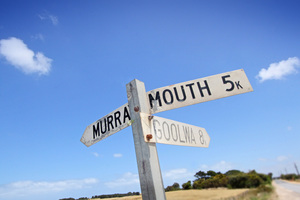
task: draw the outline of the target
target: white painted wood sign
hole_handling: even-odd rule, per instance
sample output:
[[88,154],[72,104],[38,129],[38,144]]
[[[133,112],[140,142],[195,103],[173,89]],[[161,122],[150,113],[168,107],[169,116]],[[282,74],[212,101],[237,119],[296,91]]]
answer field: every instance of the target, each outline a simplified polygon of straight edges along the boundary
[[229,72],[198,79],[176,84],[152,90],[147,93],[150,106],[152,114],[173,109],[191,105],[204,102],[226,97],[249,92],[253,91],[250,83],[243,69],[242,69]]
[[166,144],[183,146],[202,147],[208,147],[210,142],[210,138],[208,134],[204,128],[199,127],[184,123],[176,121],[155,116],[149,116],[148,114],[140,113],[142,120],[142,126],[148,126],[150,121],[150,126],[151,134],[150,139],[145,133],[144,137],[146,142],[150,142]]
[[[252,87],[243,69],[232,71],[207,77],[189,81],[168,86],[152,90],[147,93],[146,102],[150,107],[150,113],[152,114],[173,109],[222,98],[253,91]],[[122,106],[88,126],[84,132],[80,142],[84,143],[88,147],[105,138],[129,126],[131,124],[131,120],[128,102]]]
[[104,139],[109,136],[131,125],[131,120],[128,103],[126,103],[126,104],[122,106],[105,116],[101,118],[95,122],[89,125],[85,130],[82,136],[81,141],[83,143],[88,147],[94,144],[99,141]]
[[249,82],[243,69],[234,71],[220,74],[159,88],[146,93],[146,91],[144,83],[135,79],[126,85],[128,103],[117,109],[88,126],[83,133],[81,140],[88,147],[105,138],[127,127],[132,124],[132,129],[138,167],[142,197],[145,200],[164,200],[166,199],[156,147],[156,143],[170,144],[183,146],[208,147],[211,139],[204,128],[154,116],[152,114],[173,109],[217,99],[253,91]]

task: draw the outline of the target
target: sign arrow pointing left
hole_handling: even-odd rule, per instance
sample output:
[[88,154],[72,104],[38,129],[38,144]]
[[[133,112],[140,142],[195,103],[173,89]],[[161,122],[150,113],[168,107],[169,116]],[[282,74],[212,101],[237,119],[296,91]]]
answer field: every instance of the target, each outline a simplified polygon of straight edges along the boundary
[[126,104],[113,111],[107,115],[101,118],[95,122],[89,125],[85,130],[80,141],[86,145],[88,147],[96,143],[101,140],[102,140],[111,135],[131,125],[131,121],[128,104],[127,102]]

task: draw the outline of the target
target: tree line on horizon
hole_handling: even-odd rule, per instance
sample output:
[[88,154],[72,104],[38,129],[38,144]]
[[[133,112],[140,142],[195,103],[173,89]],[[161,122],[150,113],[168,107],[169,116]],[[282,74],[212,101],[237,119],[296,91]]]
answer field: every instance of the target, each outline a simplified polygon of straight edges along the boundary
[[120,197],[131,196],[140,195],[140,193],[138,192],[129,192],[127,193],[122,194],[120,193],[112,194],[96,195],[91,197],[93,198],[84,197],[78,198],[80,199],[76,199],[69,197],[71,198],[67,198],[59,199],[60,200],[85,200],[92,199],[101,198],[99,199],[112,198]]
[[[181,190],[196,189],[205,189],[212,188],[225,187],[230,189],[245,188],[258,188],[258,187],[262,190],[271,190],[271,187],[264,187],[267,185],[271,185],[272,177],[272,173],[265,174],[261,173],[258,173],[254,170],[250,171],[247,173],[237,170],[230,170],[223,174],[221,172],[217,172],[210,170],[206,172],[202,171],[198,171],[194,176],[196,179],[192,182],[190,180],[180,186],[179,183],[175,183],[171,186],[167,186],[165,189],[166,192],[171,191]],[[118,194],[96,195],[91,197],[93,198],[83,197],[78,199],[70,198],[64,198],[58,200],[85,200],[97,198],[105,199],[106,198],[121,197],[137,195],[141,194],[138,192],[129,192],[125,194]],[[296,178],[293,173],[291,176],[281,177],[287,179],[291,177],[295,179]]]
[[167,192],[169,191],[194,189],[205,189],[212,188],[225,187],[230,189],[245,188],[253,188],[262,187],[266,185],[270,185],[272,180],[272,173],[266,174],[258,173],[254,170],[250,171],[247,173],[237,170],[230,170],[223,174],[221,172],[217,172],[210,170],[206,172],[202,171],[198,171],[194,176],[197,178],[192,183],[190,180],[182,184],[182,189],[178,183],[175,183],[171,186],[166,187],[165,191]]
[[295,173],[290,173],[292,174],[281,174],[280,179],[291,180],[293,180],[300,179],[300,175],[296,175]]

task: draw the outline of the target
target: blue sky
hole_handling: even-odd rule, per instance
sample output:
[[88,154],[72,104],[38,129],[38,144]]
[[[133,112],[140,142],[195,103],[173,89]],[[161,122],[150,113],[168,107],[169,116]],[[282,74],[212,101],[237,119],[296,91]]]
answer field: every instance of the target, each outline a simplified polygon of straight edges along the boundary
[[137,167],[131,127],[125,129],[88,148],[79,141],[88,125],[126,103],[126,84],[135,78],[144,82],[147,91],[174,84],[243,68],[253,88],[252,92],[159,113],[158,116],[205,128],[211,139],[209,149],[158,144],[157,149],[165,187],[175,182],[182,183],[194,179],[193,175],[198,171],[214,170],[224,172],[231,169],[246,171],[254,169],[265,174],[271,172],[276,176],[282,173],[295,173],[294,162],[300,167],[299,143],[300,119],[299,115],[300,85],[300,53],[299,1],[142,1],[11,1],[2,0],[0,8],[0,138],[0,199],[34,200],[44,196],[42,200],[52,200],[69,197],[79,198],[102,194],[140,191]]

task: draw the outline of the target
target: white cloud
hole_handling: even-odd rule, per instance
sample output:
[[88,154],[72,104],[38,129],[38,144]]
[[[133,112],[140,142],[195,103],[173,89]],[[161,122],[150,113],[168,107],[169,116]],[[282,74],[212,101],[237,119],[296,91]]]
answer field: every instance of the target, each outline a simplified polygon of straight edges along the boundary
[[118,158],[122,157],[123,155],[119,153],[115,153],[117,154],[113,154],[113,157]]
[[44,36],[41,34],[37,34],[31,37],[34,39],[44,41]]
[[271,63],[267,70],[266,68],[261,69],[259,73],[256,77],[261,82],[263,82],[267,80],[271,80],[273,79],[278,80],[282,79],[286,76],[288,75],[297,73],[297,69],[296,68],[300,66],[300,62],[299,58],[295,57],[291,57],[286,60],[283,60],[277,63]]
[[94,178],[88,178],[90,179],[74,180],[69,180],[52,182],[48,182],[26,181],[21,181],[3,185],[0,186],[0,199],[11,198],[25,197],[28,196],[42,194],[50,194],[54,192],[59,192],[72,189],[81,189],[89,187],[94,184],[98,183],[98,180]]
[[224,173],[235,168],[234,167],[230,162],[225,161],[221,161],[214,164],[210,165],[203,164],[201,165],[199,170],[197,171],[201,170],[199,171],[207,171],[212,170],[216,172],[220,172]]
[[201,171],[209,170],[209,166],[205,164],[202,164],[200,168],[203,170]]
[[91,153],[96,157],[97,157],[101,156],[96,152]]
[[190,172],[186,169],[184,168],[180,168],[182,169],[176,169],[170,170],[166,172],[163,173],[163,177],[167,179],[177,180],[182,179],[188,179],[194,175],[195,173]]
[[166,171],[162,173],[164,186],[166,187],[172,185],[176,182],[181,184],[186,182],[190,180],[191,181],[195,180],[195,178],[194,176],[196,172],[195,170],[192,172],[185,168],[181,168],[177,169],[173,169],[168,171]]
[[224,161],[222,161],[212,166],[212,170],[215,171],[219,171],[223,173],[227,172],[228,170],[232,170],[233,168],[232,164],[228,162]]
[[126,173],[120,178],[116,180],[109,182],[105,183],[106,186],[110,188],[112,188],[121,187],[121,188],[125,186],[133,186],[131,185],[138,186],[139,184],[139,178],[138,174],[133,174],[129,172],[127,173]]
[[52,59],[46,57],[43,53],[39,52],[35,53],[30,49],[27,46],[23,41],[17,38],[13,37],[12,37],[8,39],[4,39],[0,40],[0,55],[1,55],[13,66],[27,74],[38,73],[39,75],[43,75],[48,74],[51,68],[51,65]]
[[17,38],[13,37],[12,37],[8,39],[4,39],[0,40],[0,55],[1,55],[12,65],[18,69],[22,70],[23,72],[27,74],[38,73],[39,75],[43,75],[48,74],[51,68],[51,65],[52,59],[46,57],[43,53],[39,52],[35,53],[27,47],[27,45],[21,40]]
[[269,160],[265,158],[258,158],[259,161],[266,162]]
[[289,158],[286,156],[278,156],[277,159],[277,161],[281,162],[287,160]]
[[58,17],[50,14],[49,13],[45,11],[43,14],[39,14],[38,17],[42,20],[49,20],[51,21],[53,25],[57,25],[58,23]]

